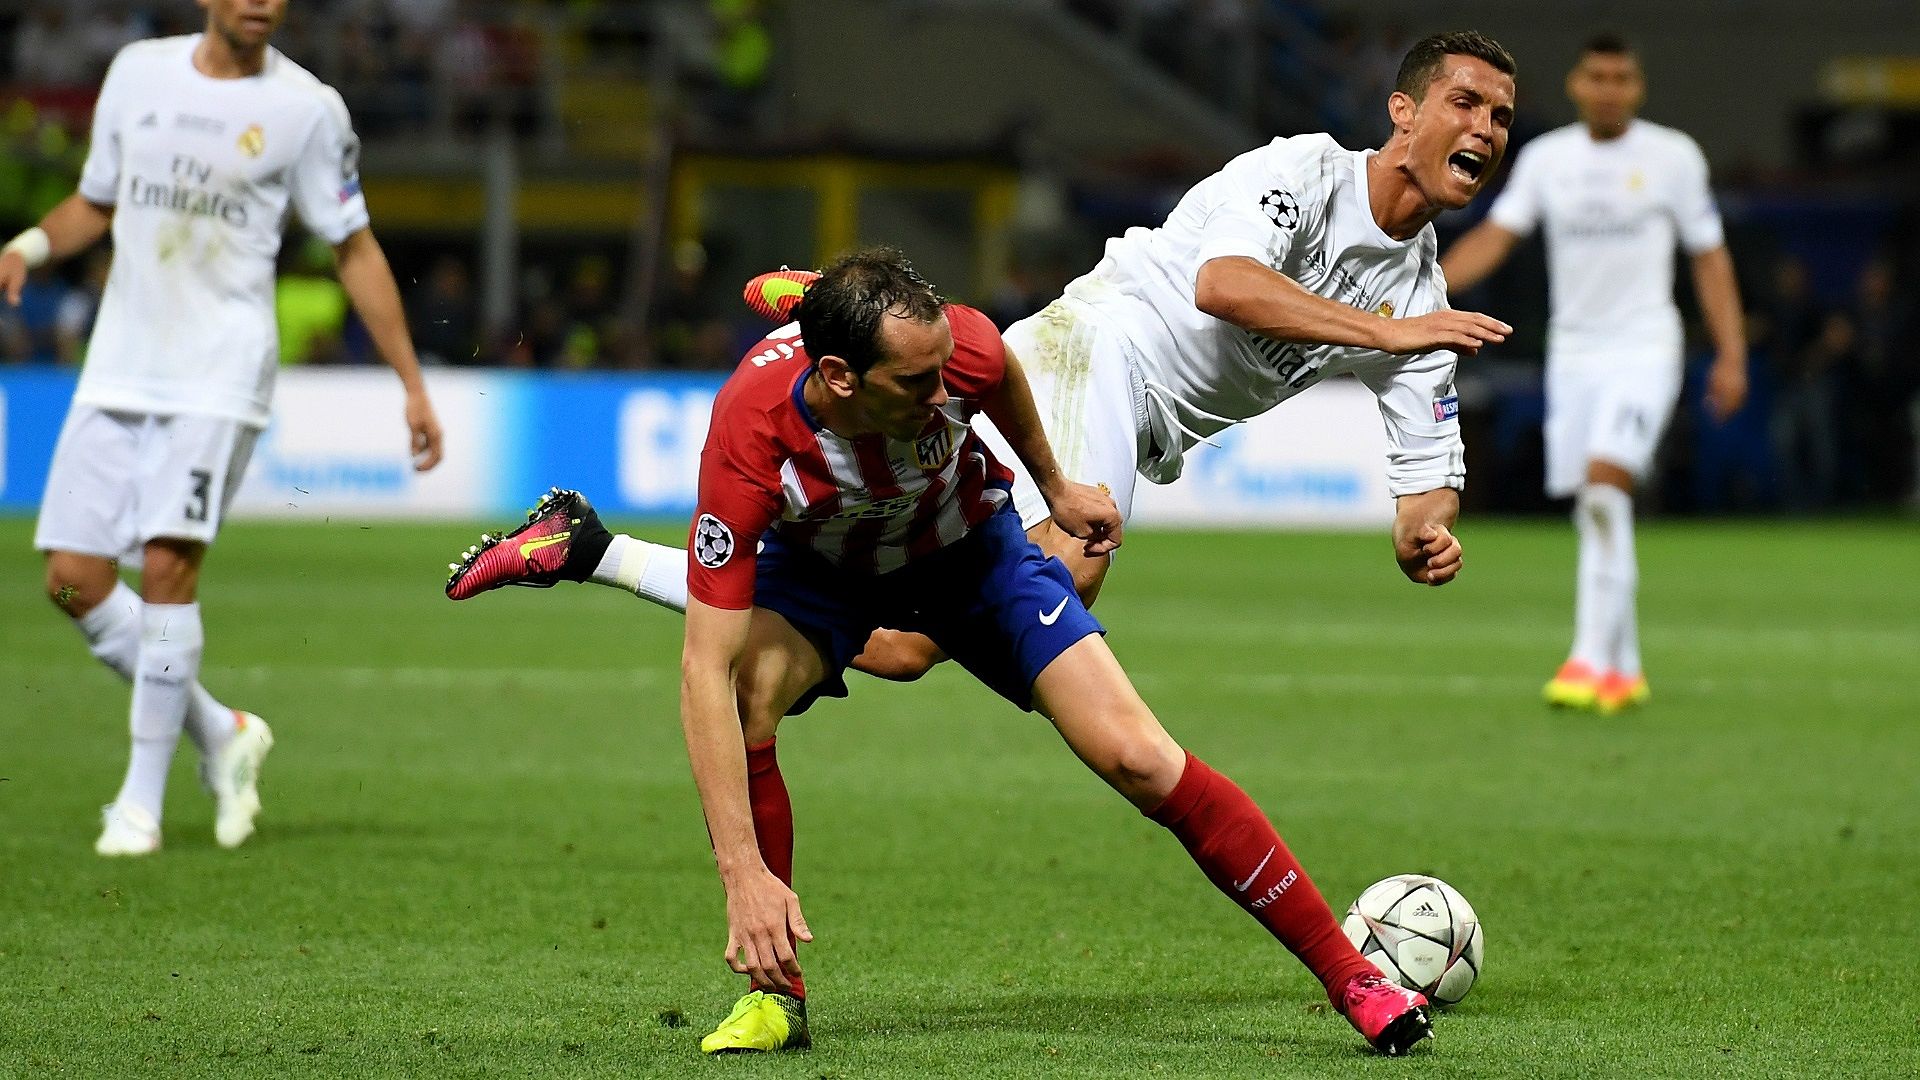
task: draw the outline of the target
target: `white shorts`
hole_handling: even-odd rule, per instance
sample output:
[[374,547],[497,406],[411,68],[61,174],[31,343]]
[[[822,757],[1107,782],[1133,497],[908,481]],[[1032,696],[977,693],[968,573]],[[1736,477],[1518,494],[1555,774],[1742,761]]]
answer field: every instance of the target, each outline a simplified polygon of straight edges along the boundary
[[[1145,418],[1128,355],[1131,344],[1084,304],[1064,298],[1009,328],[1002,337],[1026,374],[1045,434],[1066,477],[1076,482],[1106,486],[1124,519],[1130,515],[1139,462],[1145,447]],[[996,457],[1014,472],[1013,503],[1027,530],[1049,517],[1049,511],[1033,480],[991,421],[982,413],[973,424]]]
[[1638,480],[1646,477],[1679,395],[1683,373],[1677,354],[1631,353],[1561,362],[1550,359],[1547,367],[1544,436],[1547,494],[1556,497],[1573,496],[1586,481],[1589,462],[1597,460],[1617,465]]
[[122,559],[137,555],[147,541],[162,538],[212,542],[243,477],[260,430],[234,419],[186,414],[170,416],[107,410],[75,402],[67,416],[52,459],[34,539],[35,548]]

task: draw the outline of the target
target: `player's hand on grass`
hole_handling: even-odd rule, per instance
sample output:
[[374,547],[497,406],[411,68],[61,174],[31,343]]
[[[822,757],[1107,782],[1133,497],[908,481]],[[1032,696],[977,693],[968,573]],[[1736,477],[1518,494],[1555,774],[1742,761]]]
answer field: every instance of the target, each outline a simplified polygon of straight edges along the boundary
[[1107,554],[1121,546],[1123,520],[1109,490],[1103,485],[1086,485],[1068,481],[1061,484],[1058,491],[1049,496],[1048,503],[1054,523],[1071,536],[1086,542],[1085,554],[1090,557]]
[[1724,423],[1740,410],[1748,394],[1748,380],[1745,357],[1737,352],[1720,355],[1710,367],[1707,378],[1706,401],[1710,414],[1716,422]]
[[1414,582],[1434,586],[1444,585],[1458,575],[1463,563],[1462,548],[1457,538],[1443,525],[1429,524],[1421,527],[1411,538],[1396,541],[1396,558],[1404,573]]
[[1408,355],[1441,350],[1451,350],[1464,356],[1474,356],[1484,345],[1502,343],[1512,331],[1512,327],[1490,316],[1474,312],[1447,309],[1419,316],[1402,319],[1383,319],[1378,334],[1380,350],[1393,354]]
[[802,914],[796,894],[761,864],[735,878],[723,878],[727,900],[728,938],[725,961],[733,971],[751,976],[758,985],[772,987],[783,992],[792,992],[792,979],[801,975],[793,941],[811,942],[814,938]]
[[21,300],[21,294],[29,272],[24,258],[18,251],[9,251],[0,255],[0,291],[11,306],[18,307]]
[[410,450],[416,472],[429,471],[442,461],[442,430],[429,400],[423,390],[408,393],[405,408],[405,418],[410,434]]

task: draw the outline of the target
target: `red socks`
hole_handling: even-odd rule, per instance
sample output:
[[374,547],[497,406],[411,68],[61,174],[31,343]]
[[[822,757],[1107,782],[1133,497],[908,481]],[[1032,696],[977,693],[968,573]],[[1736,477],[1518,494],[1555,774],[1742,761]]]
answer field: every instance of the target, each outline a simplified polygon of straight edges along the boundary
[[[747,748],[748,788],[752,818],[760,854],[768,869],[791,888],[794,834],[791,800],[776,761],[775,739]],[[805,999],[803,979],[792,977],[794,997]],[[755,985],[750,989],[769,990],[773,988]]]
[[1318,977],[1337,1006],[1340,993],[1351,979],[1375,970],[1348,941],[1328,905],[1256,803],[1232,781],[1189,753],[1181,779],[1162,804],[1146,815],[1173,833],[1215,887],[1254,917]]

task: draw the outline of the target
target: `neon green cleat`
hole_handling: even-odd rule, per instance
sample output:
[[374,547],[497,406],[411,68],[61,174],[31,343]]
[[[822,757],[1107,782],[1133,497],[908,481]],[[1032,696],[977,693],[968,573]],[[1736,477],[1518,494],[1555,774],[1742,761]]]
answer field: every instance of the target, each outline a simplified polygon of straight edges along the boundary
[[1651,695],[1649,685],[1644,675],[1627,676],[1617,671],[1609,671],[1601,680],[1597,688],[1595,707],[1602,715],[1615,715],[1627,709],[1639,707],[1649,703]]
[[731,1013],[713,1032],[701,1040],[702,1053],[744,1053],[807,1049],[811,1044],[804,1000],[777,993],[752,991],[737,1001]]
[[1568,659],[1558,670],[1555,675],[1543,688],[1543,698],[1546,703],[1557,708],[1590,709],[1595,707],[1597,695],[1602,678],[1600,674],[1584,662]]

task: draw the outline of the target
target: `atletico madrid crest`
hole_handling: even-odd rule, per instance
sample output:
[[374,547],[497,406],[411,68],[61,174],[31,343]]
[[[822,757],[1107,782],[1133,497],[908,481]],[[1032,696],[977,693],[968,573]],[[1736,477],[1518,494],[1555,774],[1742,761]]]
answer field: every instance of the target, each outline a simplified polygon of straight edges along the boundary
[[922,437],[915,444],[916,463],[923,469],[933,469],[941,467],[951,456],[954,450],[954,441],[951,425],[943,424],[938,430]]

